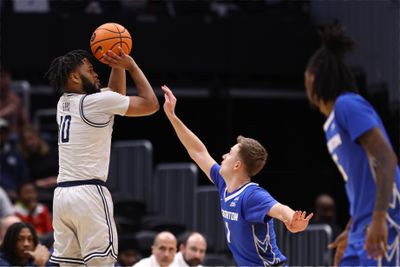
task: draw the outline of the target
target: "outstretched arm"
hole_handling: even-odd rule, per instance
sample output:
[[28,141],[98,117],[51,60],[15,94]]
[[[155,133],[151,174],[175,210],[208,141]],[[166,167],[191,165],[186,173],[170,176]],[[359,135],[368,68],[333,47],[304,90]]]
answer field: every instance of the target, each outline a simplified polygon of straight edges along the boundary
[[162,88],[164,94],[165,100],[164,107],[164,111],[172,125],[179,139],[186,149],[190,156],[207,176],[211,181],[210,174],[211,167],[214,165],[215,161],[209,154],[206,147],[198,137],[179,119],[175,113],[175,108],[177,100],[170,89],[169,89],[165,84]]
[[[135,83],[137,91],[137,96],[130,96],[130,101],[128,109],[125,116],[144,116],[154,114],[159,108],[159,103],[154,91],[143,72],[132,58],[124,53],[120,47],[121,54],[118,55],[111,51],[108,51],[104,57],[108,64],[113,68],[110,75],[109,86],[111,89],[124,95],[126,94],[126,85],[125,70],[127,70]],[[118,90],[113,88],[119,88]]]
[[309,214],[306,218],[306,212],[304,211],[296,211],[292,210],[289,206],[280,204],[281,203],[276,203],[270,210],[267,215],[282,221],[286,226],[286,227],[290,232],[294,233],[302,231],[306,229],[309,223],[309,222],[313,215],[313,213]]
[[358,140],[368,155],[373,161],[371,168],[375,169],[376,177],[376,185],[375,208],[372,217],[372,221],[368,228],[365,246],[366,251],[370,257],[372,256],[375,258],[382,257],[387,250],[387,245],[388,231],[386,221],[386,216],[392,194],[395,173],[397,162],[397,158],[390,145],[379,128],[373,128],[359,137]]

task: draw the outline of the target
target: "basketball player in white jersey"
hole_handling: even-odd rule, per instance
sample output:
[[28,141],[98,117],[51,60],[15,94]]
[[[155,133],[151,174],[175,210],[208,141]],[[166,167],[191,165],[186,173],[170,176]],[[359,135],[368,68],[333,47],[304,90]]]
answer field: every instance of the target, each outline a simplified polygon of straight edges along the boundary
[[[98,77],[90,61],[91,57],[85,50],[75,50],[53,60],[47,74],[50,84],[57,89],[63,91],[57,106],[57,121],[59,128],[59,174],[57,180],[58,186],[55,190],[53,203],[54,252],[50,260],[61,265],[68,265],[113,266],[117,258],[118,245],[116,228],[113,216],[113,205],[110,193],[105,186],[109,166],[112,129],[114,121],[114,115],[131,116],[146,116],[155,113],[159,108],[158,100],[151,86],[143,73],[134,60],[120,49],[120,57],[110,50],[105,57],[112,68],[107,88],[100,89],[100,83]],[[126,96],[126,70],[130,75],[136,84],[137,96]]]

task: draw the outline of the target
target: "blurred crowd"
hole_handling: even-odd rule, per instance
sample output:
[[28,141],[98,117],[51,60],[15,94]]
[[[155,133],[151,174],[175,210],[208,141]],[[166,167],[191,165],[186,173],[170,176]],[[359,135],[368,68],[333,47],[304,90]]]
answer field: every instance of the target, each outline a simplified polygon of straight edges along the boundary
[[233,14],[250,13],[261,13],[268,8],[286,8],[307,11],[309,6],[309,1],[268,0],[260,1],[168,1],[132,0],[117,0],[113,1],[105,0],[88,0],[66,1],[34,0],[27,1],[25,0],[13,0],[11,1],[2,1],[0,7],[3,12],[30,13],[55,13],[67,16],[72,13],[81,12],[88,14],[96,15],[119,12],[147,15],[151,14],[156,15],[166,15],[171,17],[191,15],[195,14],[222,17],[228,16]]

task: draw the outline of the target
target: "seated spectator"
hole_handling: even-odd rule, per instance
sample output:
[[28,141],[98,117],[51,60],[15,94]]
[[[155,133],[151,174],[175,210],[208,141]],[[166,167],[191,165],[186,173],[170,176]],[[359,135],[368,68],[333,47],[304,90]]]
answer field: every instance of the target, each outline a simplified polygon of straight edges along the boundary
[[191,232],[184,234],[179,245],[179,252],[175,256],[174,260],[174,264],[181,267],[198,266],[202,266],[206,254],[207,244],[206,240],[203,235],[197,232]]
[[20,223],[15,223],[9,227],[5,235],[4,240],[1,246],[0,251],[0,266],[45,266],[49,261],[50,253],[48,249],[43,245],[39,244],[37,235],[32,225],[22,222],[18,222]]
[[7,194],[4,190],[4,189],[0,187],[0,219],[1,219],[10,215],[13,215],[14,213],[14,208]]
[[146,267],[150,266],[155,267],[166,267],[171,266],[169,267],[175,266],[173,263],[175,254],[177,249],[177,242],[175,236],[171,233],[166,231],[162,231],[156,236],[152,246],[152,256],[143,259],[134,265],[134,267]]
[[316,198],[315,205],[315,213],[313,221],[310,223],[315,224],[327,224],[331,226],[333,235],[333,241],[342,231],[341,227],[337,225],[336,218],[336,206],[335,202],[333,198],[327,194],[321,194]]
[[10,226],[14,224],[15,223],[21,222],[21,221],[17,216],[13,215],[10,215],[5,217],[0,220],[0,245],[1,245],[4,238],[5,234]]
[[135,264],[142,258],[141,255],[138,250],[138,245],[135,239],[122,236],[119,240],[118,256],[118,260],[116,266],[131,266]]
[[10,89],[10,87],[12,80],[12,76],[10,71],[2,68],[0,70],[0,117],[4,118],[8,122],[10,129],[10,133],[12,140],[17,139],[18,134],[23,125],[30,124],[29,118],[23,106],[22,100],[19,95]]
[[57,150],[49,146],[41,137],[34,127],[30,126],[24,126],[20,134],[20,148],[21,152],[25,159],[27,163],[31,179],[34,181],[35,185],[39,188],[49,188],[53,189],[57,186],[58,164],[58,154]]
[[23,222],[29,223],[33,225],[39,237],[47,234],[53,231],[50,211],[49,210],[46,205],[39,203],[37,199],[37,192],[35,186],[32,182],[22,183],[19,188],[18,193],[18,199],[15,204],[15,215],[19,217]]
[[20,219],[14,215],[14,208],[6,192],[0,187],[0,244],[1,244],[5,233],[10,225],[16,222],[20,222]]
[[18,185],[22,183],[30,180],[28,169],[26,163],[24,159],[21,155],[11,144],[9,138],[9,124],[4,118],[0,118],[0,178],[0,186],[6,191],[13,203],[17,196],[17,189]]

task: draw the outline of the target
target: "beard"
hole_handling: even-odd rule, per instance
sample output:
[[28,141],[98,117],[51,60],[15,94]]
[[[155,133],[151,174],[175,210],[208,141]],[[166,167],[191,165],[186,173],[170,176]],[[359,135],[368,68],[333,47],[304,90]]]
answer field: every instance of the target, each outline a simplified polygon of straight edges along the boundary
[[91,94],[100,92],[100,90],[95,84],[90,82],[85,76],[81,75],[80,77],[82,81],[82,83],[83,91],[87,94]]
[[191,258],[193,259],[184,259],[186,263],[190,266],[196,266],[202,264],[202,261],[200,259],[196,258]]

